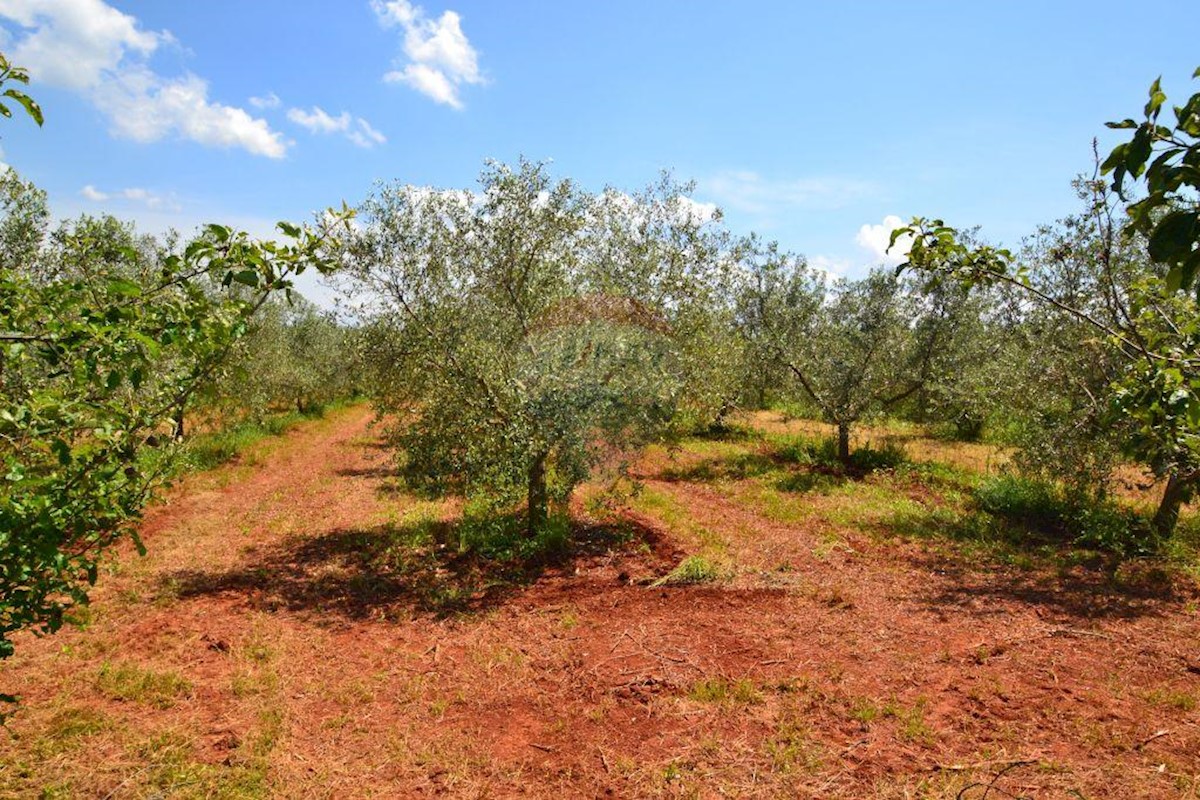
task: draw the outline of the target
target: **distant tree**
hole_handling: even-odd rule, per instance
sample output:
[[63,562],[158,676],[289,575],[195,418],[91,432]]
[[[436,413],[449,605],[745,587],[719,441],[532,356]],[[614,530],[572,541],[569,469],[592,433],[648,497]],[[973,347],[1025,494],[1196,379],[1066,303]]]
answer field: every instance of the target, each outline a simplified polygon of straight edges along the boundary
[[323,311],[293,292],[292,298],[273,297],[256,314],[248,331],[237,344],[216,384],[209,391],[209,402],[228,407],[230,411],[260,417],[272,410],[290,408],[301,413],[311,412],[353,393],[355,361],[351,346],[351,333],[337,322],[332,313]]
[[707,322],[703,308],[712,250],[703,230],[711,220],[696,212],[669,178],[636,197],[610,191],[596,197],[567,180],[552,181],[544,166],[524,161],[514,168],[492,163],[482,173],[479,192],[444,192],[401,186],[386,187],[362,206],[365,227],[351,246],[348,271],[354,296],[364,301],[369,353],[380,362],[374,368],[378,405],[396,419],[390,438],[402,454],[403,471],[412,484],[455,490],[494,506],[526,500],[528,535],[537,535],[547,521],[551,503],[563,503],[594,466],[613,455],[669,435],[687,378],[686,333]]
[[827,290],[823,279],[809,272],[801,263],[774,266],[764,275],[765,287],[761,313],[766,317],[766,341],[776,351],[778,362],[794,377],[802,394],[819,410],[824,420],[836,427],[838,459],[849,464],[851,428],[868,416],[892,409],[920,391],[931,379],[940,342],[947,333],[945,306],[921,294],[915,284],[906,284],[887,271],[877,270],[862,280],[836,282]]

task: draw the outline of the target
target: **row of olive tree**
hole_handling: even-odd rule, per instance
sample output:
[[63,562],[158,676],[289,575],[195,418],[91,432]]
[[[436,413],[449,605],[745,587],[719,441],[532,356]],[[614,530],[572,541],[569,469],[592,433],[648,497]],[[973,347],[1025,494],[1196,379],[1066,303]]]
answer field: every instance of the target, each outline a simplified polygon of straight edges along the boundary
[[1104,496],[1120,461],[1134,458],[1166,482],[1154,525],[1168,535],[1197,481],[1200,377],[1195,356],[1199,325],[1192,287],[1196,263],[1197,96],[1177,110],[1174,129],[1156,124],[1163,98],[1157,83],[1133,144],[1119,147],[1104,168],[1121,181],[1146,175],[1149,195],[1130,207],[1099,180],[1078,182],[1085,212],[1038,230],[1016,255],[980,244],[973,235],[918,220],[895,236],[912,238],[910,261],[899,271],[876,270],[860,280],[834,280],[773,244],[734,237],[687,198],[687,188],[665,178],[642,194],[590,193],[532,163],[487,166],[477,191],[440,191],[393,184],[363,205],[364,226],[345,252],[345,288],[359,303],[371,382],[410,482],[507,505],[525,501],[531,535],[597,465],[617,463],[646,442],[669,440],[687,428],[721,426],[731,411],[779,398],[798,398],[836,429],[836,457],[848,463],[852,429],[863,421],[886,412],[951,425],[963,438],[977,438],[989,426],[1019,448],[1019,464],[1028,470],[1068,482],[1074,492]]

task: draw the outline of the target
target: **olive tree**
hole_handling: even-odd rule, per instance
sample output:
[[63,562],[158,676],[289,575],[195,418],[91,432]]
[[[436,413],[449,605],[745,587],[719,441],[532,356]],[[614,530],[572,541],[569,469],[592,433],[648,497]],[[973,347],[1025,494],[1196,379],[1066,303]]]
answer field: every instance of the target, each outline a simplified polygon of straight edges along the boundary
[[348,290],[366,319],[378,406],[395,421],[389,435],[400,451],[403,472],[412,484],[457,491],[495,506],[526,500],[528,533],[535,536],[547,521],[551,503],[562,503],[597,464],[645,443],[670,435],[687,379],[686,335],[705,320],[701,308],[713,250],[705,230],[712,220],[694,212],[678,185],[667,177],[638,196],[610,190],[594,196],[568,180],[552,180],[544,165],[523,161],[515,167],[492,163],[483,170],[478,191],[438,191],[408,186],[386,185],[360,208],[365,225],[347,251]]
[[851,428],[865,417],[890,410],[916,394],[932,378],[939,341],[947,335],[947,304],[936,294],[921,293],[915,283],[902,281],[888,271],[876,270],[863,279],[837,281],[828,287],[823,276],[808,269],[801,260],[774,259],[765,263],[759,273],[757,291],[746,299],[760,321],[764,346],[774,351],[776,362],[793,376],[802,395],[818,409],[823,419],[836,427],[838,459],[847,465],[850,460]]
[[272,411],[291,409],[301,413],[318,410],[353,393],[356,365],[352,348],[352,332],[338,323],[333,313],[319,308],[293,292],[291,297],[274,296],[256,313],[246,334],[239,340],[219,377],[206,392],[206,402],[226,409],[234,415],[247,415],[258,418]]

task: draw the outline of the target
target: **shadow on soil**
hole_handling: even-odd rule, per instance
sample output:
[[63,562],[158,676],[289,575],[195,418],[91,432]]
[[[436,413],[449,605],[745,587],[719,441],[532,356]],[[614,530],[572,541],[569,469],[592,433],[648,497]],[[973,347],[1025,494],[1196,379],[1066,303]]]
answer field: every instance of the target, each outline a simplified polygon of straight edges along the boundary
[[[1129,619],[1164,615],[1180,603],[1197,599],[1196,585],[1181,579],[1155,559],[1121,558],[1109,553],[1084,550],[1065,543],[1033,538],[1001,541],[979,536],[972,528],[970,536],[942,532],[942,538],[971,542],[986,548],[982,561],[959,554],[925,550],[900,555],[917,572],[932,576],[927,589],[919,597],[919,602],[932,610],[984,616],[1007,614],[1014,605],[1037,607],[1053,615],[1081,622],[1091,619]],[[927,532],[914,533],[889,524],[880,526],[876,535],[884,540],[908,533],[912,539],[931,539]]]
[[[514,592],[549,574],[573,575],[578,563],[619,557],[622,563],[640,560],[654,573],[666,572],[673,564],[670,548],[652,529],[625,522],[609,525],[573,524],[561,542],[528,542],[523,551],[518,541],[508,551],[464,546],[461,523],[429,521],[405,525],[386,525],[364,530],[336,530],[251,554],[252,564],[224,572],[182,570],[163,576],[163,581],[175,587],[180,598],[230,594],[245,595],[257,608],[352,619],[374,618],[407,611],[441,616],[480,612],[503,604]],[[492,522],[512,530],[517,519],[503,518]]]
[[757,478],[774,479],[775,489],[789,493],[827,492],[848,482],[862,480],[879,470],[892,470],[909,463],[902,449],[890,443],[882,447],[864,446],[852,451],[849,463],[838,461],[835,441],[793,437],[780,440],[729,438],[710,436],[703,439],[748,447],[746,451],[719,456],[706,456],[687,464],[667,466],[654,477],[669,482],[686,482],[709,483],[721,481],[739,481]]

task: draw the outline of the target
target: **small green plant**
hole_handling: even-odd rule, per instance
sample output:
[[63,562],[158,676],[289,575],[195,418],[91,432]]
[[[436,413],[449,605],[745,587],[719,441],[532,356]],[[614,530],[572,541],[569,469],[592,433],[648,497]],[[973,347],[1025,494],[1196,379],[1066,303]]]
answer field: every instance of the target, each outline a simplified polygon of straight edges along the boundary
[[1194,711],[1197,707],[1197,696],[1189,692],[1164,688],[1150,691],[1146,696],[1147,701],[1156,705],[1185,712]]
[[721,569],[710,560],[702,556],[688,556],[682,561],[670,572],[655,581],[651,586],[694,584],[712,582],[719,580],[721,576]]
[[722,677],[704,679],[693,685],[688,692],[688,697],[694,701],[708,703],[731,703],[745,705],[756,704],[762,702],[762,695],[752,680],[742,679],[732,682]]

